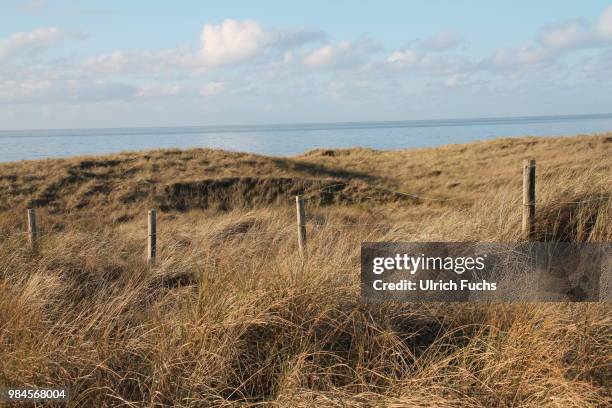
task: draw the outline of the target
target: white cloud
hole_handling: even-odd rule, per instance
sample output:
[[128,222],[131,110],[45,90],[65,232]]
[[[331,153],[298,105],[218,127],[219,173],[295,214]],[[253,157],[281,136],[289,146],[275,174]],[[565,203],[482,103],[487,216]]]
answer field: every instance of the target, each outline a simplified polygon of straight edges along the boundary
[[556,49],[575,48],[586,45],[596,39],[596,33],[587,21],[579,19],[568,20],[568,21],[551,24],[544,27],[540,32],[538,37],[538,41],[545,46]]
[[269,37],[263,30],[257,22],[251,20],[239,21],[229,19],[218,25],[208,24],[204,25],[200,38],[201,42],[201,52],[203,61],[208,65],[219,65],[230,64],[240,62],[252,57],[262,50],[267,44]]
[[422,42],[421,46],[425,49],[433,51],[446,51],[454,49],[458,47],[462,43],[462,39],[460,35],[453,31],[443,31],[436,34],[428,38]]
[[239,21],[228,19],[219,24],[205,24],[200,37],[201,45],[200,54],[201,60],[205,65],[216,66],[239,63],[253,58],[267,51],[275,48],[284,51],[291,48],[300,46],[306,43],[319,40],[323,37],[322,33],[317,31],[301,30],[265,31],[258,22],[251,20]]
[[89,68],[95,69],[99,73],[118,73],[128,65],[129,61],[129,57],[124,53],[120,51],[112,51],[114,52],[94,56],[86,59],[84,65]]
[[586,48],[608,47],[612,46],[612,6],[608,6],[602,13],[596,22],[592,22],[582,19],[576,19],[550,24],[541,29],[537,40],[546,47],[557,50],[566,50]]
[[329,44],[325,45],[305,54],[303,61],[304,65],[311,68],[318,68],[331,66],[340,68],[355,67],[363,63],[374,53],[382,48],[368,39],[362,39],[354,42],[343,41],[336,45]]
[[145,73],[149,75],[161,73],[169,71],[173,69],[183,68],[194,66],[193,62],[194,58],[189,52],[179,49],[171,49],[169,50],[134,52],[129,53],[116,50],[109,53],[101,54],[90,57],[84,60],[81,65],[82,70],[90,74],[101,75],[111,75],[123,73]]
[[384,67],[393,69],[386,74],[397,73],[403,76],[406,70],[426,76],[446,76],[473,69],[474,63],[465,55],[453,55],[437,52],[428,52],[408,48],[391,52],[386,59]]
[[457,69],[464,62],[459,58],[453,58],[441,52],[456,49],[463,41],[460,35],[453,31],[441,31],[421,41],[412,41],[408,47],[391,52],[386,59],[387,64],[396,69],[401,69],[420,68],[426,70],[431,70],[432,73],[437,72],[445,73]]
[[452,87],[450,88],[457,86],[461,79],[461,76],[457,74],[456,74],[447,78],[444,83],[447,87]]
[[0,39],[0,61],[12,57],[20,55],[32,55],[40,52],[54,43],[63,37],[63,32],[54,26],[47,28],[41,28],[28,32],[22,32],[14,33],[4,40]]
[[331,45],[325,45],[307,55],[304,60],[305,64],[310,67],[318,67],[322,66],[327,65],[332,62],[338,51],[336,48]]
[[541,28],[535,41],[518,47],[502,48],[496,50],[491,57],[485,60],[481,66],[485,67],[489,65],[499,67],[534,66],[549,63],[572,51],[581,49],[608,48],[612,47],[612,6],[608,6],[602,13],[596,22],[580,19],[573,19],[546,25]]
[[0,103],[43,103],[68,102],[72,103],[77,102],[96,102],[104,100],[108,100],[127,99],[135,96],[137,90],[134,86],[122,83],[99,80],[71,80],[63,81],[41,80],[30,80],[28,81],[0,81]]
[[504,48],[496,50],[493,54],[490,60],[495,66],[534,65],[539,64],[547,61],[553,54],[550,50],[542,47],[527,44],[514,48]]
[[410,67],[415,65],[419,62],[420,58],[418,54],[413,50],[407,49],[409,50],[395,51],[387,58],[387,62],[394,65],[402,67]]
[[606,8],[600,17],[597,26],[597,30],[600,35],[605,38],[612,40],[612,5]]

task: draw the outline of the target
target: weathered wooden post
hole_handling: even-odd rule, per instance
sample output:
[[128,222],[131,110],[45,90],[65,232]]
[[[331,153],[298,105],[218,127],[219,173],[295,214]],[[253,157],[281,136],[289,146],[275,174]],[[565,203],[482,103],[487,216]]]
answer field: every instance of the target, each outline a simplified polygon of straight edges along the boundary
[[148,210],[148,238],[147,259],[148,263],[152,266],[155,262],[156,256],[156,210]]
[[525,159],[523,162],[523,206],[522,231],[524,238],[528,240],[533,240],[535,237],[536,228],[535,217],[535,206],[536,200],[535,193],[536,161],[533,159]]
[[306,226],[305,213],[304,209],[303,200],[300,196],[296,196],[297,223],[298,240],[298,244],[301,257],[304,258],[305,254],[306,238]]
[[27,209],[28,234],[29,242],[31,249],[35,249],[37,242],[38,230],[35,211],[33,208]]

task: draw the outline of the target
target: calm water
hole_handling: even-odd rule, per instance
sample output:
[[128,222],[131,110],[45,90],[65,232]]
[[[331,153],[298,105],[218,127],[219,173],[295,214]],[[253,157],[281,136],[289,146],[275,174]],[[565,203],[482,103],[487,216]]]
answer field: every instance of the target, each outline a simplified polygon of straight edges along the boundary
[[398,149],[433,146],[510,136],[535,135],[550,136],[612,131],[612,114],[602,115],[588,115],[469,119],[385,122],[240,126],[87,129],[0,131],[0,162],[81,155],[100,154],[132,150],[144,150],[160,148],[180,148],[205,147],[281,156],[299,154],[315,148],[353,147],[357,146],[381,149]]

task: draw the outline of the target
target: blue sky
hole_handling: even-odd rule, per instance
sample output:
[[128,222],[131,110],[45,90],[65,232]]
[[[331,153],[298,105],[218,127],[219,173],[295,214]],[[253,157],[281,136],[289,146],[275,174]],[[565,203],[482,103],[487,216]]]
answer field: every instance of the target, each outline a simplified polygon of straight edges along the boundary
[[610,112],[612,89],[612,3],[608,1],[428,1],[318,1],[298,2],[276,1],[180,1],[90,1],[30,0],[3,2],[0,18],[0,125],[1,129],[196,125],[383,120],[590,113]]

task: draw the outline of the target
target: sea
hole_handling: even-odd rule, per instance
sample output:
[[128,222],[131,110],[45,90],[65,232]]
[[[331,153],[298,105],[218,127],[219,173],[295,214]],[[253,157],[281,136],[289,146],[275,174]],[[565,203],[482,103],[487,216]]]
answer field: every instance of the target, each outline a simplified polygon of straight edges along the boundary
[[392,121],[292,124],[217,126],[148,127],[138,128],[54,129],[42,130],[0,130],[0,162],[7,162],[87,155],[99,155],[118,152],[171,148],[187,149],[197,147],[256,153],[273,156],[283,156],[298,155],[313,149],[363,147],[378,149],[404,149],[430,147],[503,137],[538,136],[568,136],[612,131],[612,114],[542,116]]

